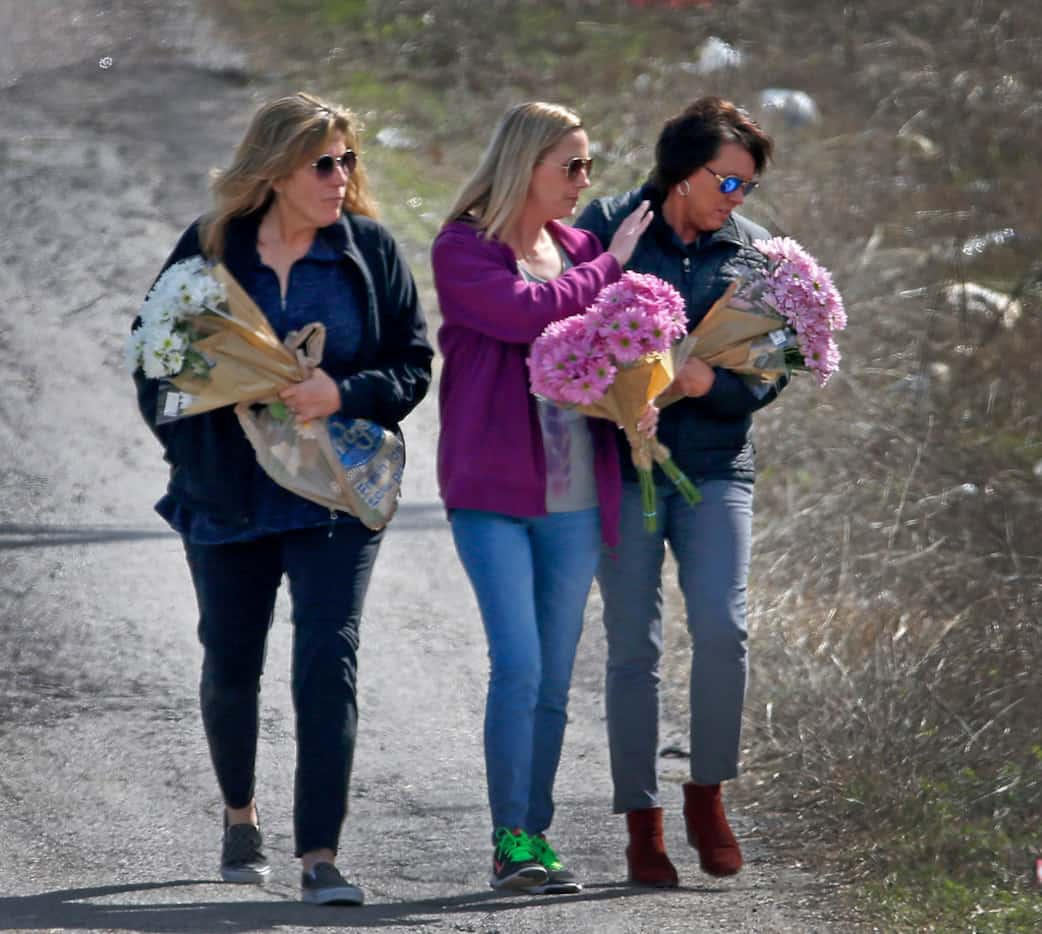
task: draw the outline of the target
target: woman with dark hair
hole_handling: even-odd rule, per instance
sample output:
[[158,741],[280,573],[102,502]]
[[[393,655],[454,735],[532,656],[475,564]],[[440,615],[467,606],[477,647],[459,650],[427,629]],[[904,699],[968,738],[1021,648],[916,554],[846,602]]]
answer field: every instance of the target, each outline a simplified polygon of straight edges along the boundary
[[[297,761],[294,816],[296,854],[302,861],[302,900],[322,904],[361,904],[363,892],[342,877],[334,864],[347,803],[357,724],[356,679],[361,610],[382,535],[347,513],[333,512],[279,487],[263,473],[231,407],[156,425],[159,381],[134,373],[140,412],[163,446],[171,470],[168,490],[156,509],[181,534],[199,608],[198,634],[204,650],[200,691],[203,723],[224,806],[220,875],[227,882],[262,883],[270,873],[259,827],[255,788],[260,680],[277,591],[284,573],[291,593],[293,626],[292,692],[296,716]],[[391,431],[423,399],[429,385],[432,355],[413,279],[392,237],[377,221],[359,152],[358,125],[352,113],[302,93],[267,102],[254,116],[229,168],[214,177],[214,209],[186,230],[163,269],[194,255],[222,262],[262,310],[280,337],[315,320],[327,327],[322,367],[280,393],[284,404],[301,421],[332,415],[368,419]]]
[[449,513],[455,546],[476,595],[488,643],[490,669],[484,728],[486,771],[494,847],[491,886],[537,893],[579,892],[582,884],[557,856],[545,837],[554,813],[553,787],[561,751],[573,664],[602,539],[614,544],[618,519],[619,471],[612,425],[546,404],[531,395],[526,364],[530,344],[550,322],[581,313],[605,285],[615,281],[650,219],[645,204],[636,203],[621,228],[601,246],[593,235],[559,223],[573,214],[592,167],[587,135],[578,114],[560,105],[532,101],[512,107],[502,118],[478,167],[462,188],[432,248],[432,264],[443,322],[438,339],[445,360],[440,385],[439,489]]
[[[681,469],[701,488],[702,501],[692,507],[656,469],[658,532],[648,534],[643,527],[640,493],[624,436],[618,435],[624,483],[619,548],[601,559],[597,576],[603,599],[607,641],[606,702],[615,812],[626,814],[629,842],[627,857],[629,878],[636,883],[677,886],[677,873],[664,848],[657,771],[660,665],[663,644],[661,571],[667,541],[675,556],[693,650],[690,678],[690,781],[684,784],[684,814],[689,842],[697,849],[704,872],[719,876],[736,874],[742,866],[741,850],[726,820],[719,785],[737,775],[741,721],[747,670],[746,587],[750,556],[754,469],[751,414],[775,399],[785,380],[758,391],[736,374],[692,358],[678,372],[674,385],[685,397],[662,411],[657,434]],[[657,142],[655,167],[644,187],[616,197],[594,200],[576,222],[606,244],[637,202],[649,201],[655,217],[631,256],[626,268],[661,277],[679,290],[686,300],[689,327],[693,329],[732,280],[766,264],[752,242],[769,234],[734,212],[754,190],[772,152],[772,141],[744,112],[728,101],[708,96],[697,100],[664,125]]]

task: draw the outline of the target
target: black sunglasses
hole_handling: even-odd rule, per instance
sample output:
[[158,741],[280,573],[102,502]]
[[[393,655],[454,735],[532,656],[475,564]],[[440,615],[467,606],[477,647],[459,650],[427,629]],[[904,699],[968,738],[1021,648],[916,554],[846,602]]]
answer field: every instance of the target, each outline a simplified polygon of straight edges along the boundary
[[311,164],[319,178],[328,178],[333,172],[335,166],[339,166],[346,175],[354,171],[357,165],[357,155],[352,149],[346,149],[340,156],[334,157],[328,154],[324,154]]
[[750,195],[758,186],[760,182],[753,180],[746,180],[736,175],[732,175],[722,176],[707,166],[702,167],[715,177],[719,184],[719,192],[726,194],[730,194],[740,189],[744,196]]
[[564,170],[569,181],[573,182],[578,180],[582,172],[586,173],[587,178],[591,176],[593,161],[592,157],[588,158],[572,157],[566,162],[559,165]]

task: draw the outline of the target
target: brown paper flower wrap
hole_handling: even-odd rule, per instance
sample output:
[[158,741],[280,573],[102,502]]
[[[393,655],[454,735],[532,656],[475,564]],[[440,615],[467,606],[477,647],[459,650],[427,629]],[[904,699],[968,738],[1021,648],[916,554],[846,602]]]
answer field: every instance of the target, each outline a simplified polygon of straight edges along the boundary
[[[781,335],[779,318],[750,309],[743,300],[734,298],[744,280],[736,280],[730,284],[722,297],[714,303],[705,316],[686,338],[674,348],[673,364],[678,372],[689,356],[694,356],[712,367],[721,367],[749,377],[756,383],[770,384],[788,370],[784,357],[793,344],[792,335]],[[670,392],[666,389],[655,403],[661,409],[683,398],[683,394]]]
[[190,346],[207,361],[208,371],[200,376],[188,368],[167,380],[183,394],[181,398],[168,398],[160,412],[160,421],[203,413],[232,404],[249,404],[276,399],[279,391],[292,383],[304,380],[321,360],[325,334],[325,326],[315,323],[290,336],[285,344],[279,339],[262,311],[221,263],[208,271],[225,289],[226,309],[222,314],[204,313],[192,318],[192,328],[198,336]]
[[672,460],[669,449],[655,437],[648,437],[637,431],[637,424],[648,403],[655,401],[674,379],[674,357],[672,353],[656,353],[647,355],[632,363],[620,366],[611,385],[597,402],[577,406],[577,410],[588,416],[609,419],[624,430],[630,446],[632,459],[637,471],[641,491],[642,513],[646,531],[656,531],[656,497],[652,472],[654,464],[659,465],[689,503],[693,504],[701,501],[701,495],[694,485]]
[[274,482],[309,501],[353,515],[376,531],[388,524],[397,507],[405,456],[402,438],[375,423],[333,415],[298,424],[278,397],[278,391],[295,382],[304,381],[321,362],[325,339],[325,326],[314,322],[280,340],[264,314],[222,263],[206,270],[224,288],[225,300],[220,309],[208,309],[189,320],[193,336],[188,355],[197,362],[165,380],[173,387],[160,390],[158,420],[162,423],[231,405],[256,454],[259,465]]

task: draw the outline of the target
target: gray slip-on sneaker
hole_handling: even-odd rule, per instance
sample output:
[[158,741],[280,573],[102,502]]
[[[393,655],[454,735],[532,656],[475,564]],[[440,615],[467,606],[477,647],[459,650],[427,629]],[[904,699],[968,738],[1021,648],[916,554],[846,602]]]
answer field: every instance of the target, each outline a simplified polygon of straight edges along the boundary
[[321,905],[363,905],[364,895],[360,888],[347,882],[334,865],[328,862],[317,862],[311,870],[302,872],[301,881],[301,897],[303,902]]
[[234,824],[226,827],[223,836],[220,872],[222,879],[227,882],[242,884],[260,884],[267,880],[272,869],[262,849],[262,836],[259,828],[251,824]]

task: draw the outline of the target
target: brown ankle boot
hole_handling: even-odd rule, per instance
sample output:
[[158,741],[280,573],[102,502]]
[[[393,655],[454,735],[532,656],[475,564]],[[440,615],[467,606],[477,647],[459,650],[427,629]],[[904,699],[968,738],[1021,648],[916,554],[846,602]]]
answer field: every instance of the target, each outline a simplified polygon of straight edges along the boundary
[[738,873],[743,863],[741,850],[728,824],[723,808],[720,784],[700,785],[693,782],[683,784],[684,798],[684,813],[689,843],[698,851],[702,869],[708,874],[715,876],[729,876]]
[[634,883],[659,887],[676,887],[678,883],[677,872],[666,852],[663,834],[662,807],[654,807],[628,812],[626,818],[629,841],[626,852],[629,880]]

